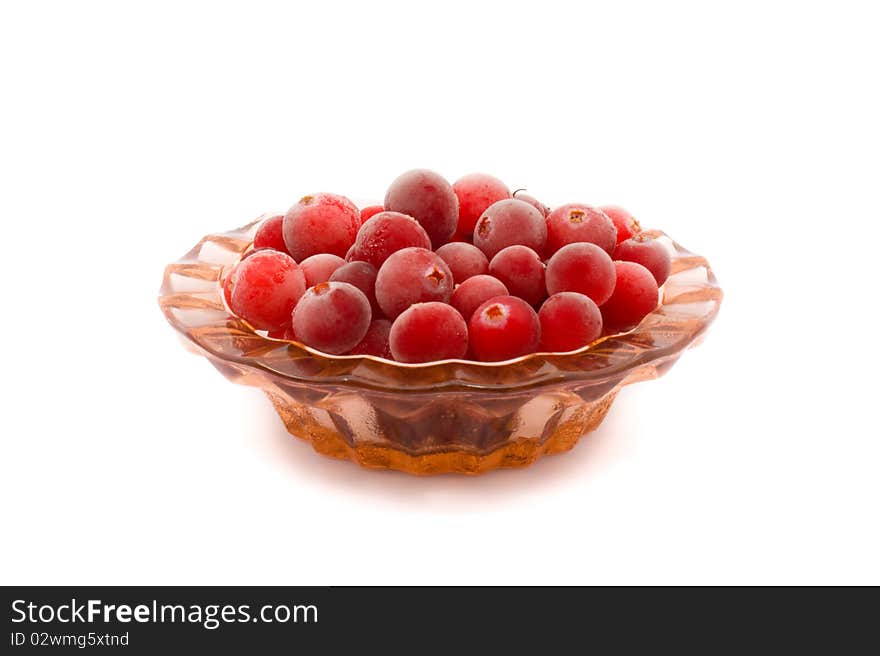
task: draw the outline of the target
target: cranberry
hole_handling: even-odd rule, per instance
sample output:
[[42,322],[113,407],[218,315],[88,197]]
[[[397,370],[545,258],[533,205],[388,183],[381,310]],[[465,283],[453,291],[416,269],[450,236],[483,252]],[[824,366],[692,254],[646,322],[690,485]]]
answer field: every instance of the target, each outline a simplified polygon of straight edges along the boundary
[[472,235],[464,235],[457,230],[452,236],[447,243],[457,243],[462,242],[467,243],[471,243],[472,239]]
[[549,215],[550,209],[545,205],[532,196],[524,192],[521,188],[513,193],[513,197],[529,204],[538,209],[545,218]]
[[638,222],[628,211],[621,207],[608,205],[598,208],[607,215],[612,221],[615,226],[617,233],[617,244],[629,239],[640,232],[641,228]]
[[604,250],[592,243],[581,242],[569,244],[563,247],[553,255],[548,262],[546,272],[546,282],[547,292],[551,295],[565,291],[579,292],[591,298],[597,305],[601,305],[608,300],[614,290],[615,278],[615,270],[611,258]]
[[326,193],[320,193],[310,196],[306,196],[289,209],[283,220],[283,232],[287,250],[296,260],[300,261],[314,254],[329,253],[343,257],[354,241],[360,226],[360,214],[356,206],[345,197]]
[[643,233],[639,233],[633,237],[621,242],[614,251],[613,259],[639,263],[647,268],[651,272],[659,286],[665,282],[671,272],[671,258],[669,252],[662,243],[650,238]]
[[267,331],[267,336],[272,339],[284,340],[288,339],[288,335],[291,334],[291,330],[290,326],[283,326],[283,327],[272,330]]
[[410,247],[393,253],[382,265],[378,272],[375,287],[377,302],[387,317],[393,319],[414,303],[434,301],[449,302],[453,289],[453,280],[451,272],[445,262],[432,251],[420,248]]
[[344,259],[336,255],[325,253],[310,256],[301,262],[300,265],[304,273],[307,287],[311,287],[319,283],[328,281],[333,273],[336,270],[346,263]]
[[353,252],[351,256],[353,260],[360,260],[368,262],[378,269],[391,254],[404,248],[411,247],[417,247],[430,250],[431,242],[423,227],[410,216],[396,212],[384,211],[375,216],[361,227],[358,232]]
[[581,204],[566,204],[555,209],[547,216],[547,252],[551,255],[564,246],[571,243],[586,242],[595,244],[610,254],[616,245],[617,232],[612,220],[599,210],[590,206]]
[[594,301],[585,295],[574,292],[561,292],[546,299],[538,314],[541,325],[541,351],[566,352],[584,347],[596,340],[602,333],[602,316],[598,307]]
[[381,316],[381,310],[378,305],[375,296],[375,284],[377,273],[377,269],[372,265],[367,262],[359,261],[354,261],[343,265],[334,271],[329,280],[335,282],[345,282],[353,285],[363,292],[370,302],[372,313],[374,318]]
[[232,287],[229,302],[230,307],[235,314],[241,317],[257,329],[274,330],[289,324],[292,310],[306,289],[304,272],[289,254],[269,249],[257,252],[237,264],[230,277]]
[[378,213],[384,211],[384,207],[381,205],[373,205],[362,208],[360,211],[361,224],[365,223]]
[[268,248],[287,253],[287,249],[283,235],[283,225],[284,215],[279,214],[267,218],[262,221],[257,230],[254,237],[253,248],[259,250]]
[[484,274],[488,271],[489,263],[485,254],[473,245],[465,242],[449,242],[435,251],[448,265],[452,274],[455,283],[461,283],[473,276]]
[[547,238],[547,225],[545,219],[537,209],[525,202],[515,199],[509,199],[496,202],[488,208],[478,220],[474,236],[474,245],[481,249],[490,259],[503,248],[513,245],[524,245],[539,253],[543,252]]
[[510,198],[511,194],[507,186],[500,180],[490,175],[479,173],[474,173],[462,177],[453,184],[453,189],[458,199],[459,207],[459,213],[457,234],[466,237],[473,233],[477,221],[486,209],[497,201]]
[[386,319],[376,319],[371,322],[367,332],[361,342],[351,349],[350,354],[355,355],[371,355],[391,360],[393,357],[390,349],[389,336],[391,328],[391,322]]
[[464,357],[468,347],[468,327],[461,315],[452,306],[439,302],[427,302],[412,305],[395,319],[392,325],[390,335],[390,348],[395,359],[401,362],[418,363]]
[[369,302],[362,292],[351,284],[338,282],[323,282],[307,290],[293,311],[292,324],[294,332],[300,342],[315,349],[332,354],[342,354],[351,350],[364,338],[371,322],[371,314]]
[[465,320],[469,320],[477,308],[486,301],[492,298],[509,295],[509,291],[502,282],[490,275],[479,275],[467,279],[456,287],[452,295],[450,302],[453,307],[458,310]]
[[640,264],[632,262],[616,261],[614,265],[616,272],[616,283],[613,294],[601,307],[605,333],[623,332],[637,326],[642,319],[655,309],[658,303],[658,287],[656,281],[650,271]]
[[458,219],[458,202],[452,186],[441,176],[435,172],[423,169],[417,169],[406,172],[393,181],[386,193],[384,204],[385,209],[409,215],[421,224],[430,238],[433,247],[438,247],[447,242],[456,230]]
[[502,361],[535,352],[540,342],[540,324],[538,316],[532,306],[523,300],[513,296],[499,296],[484,302],[473,314],[469,322],[469,336],[471,349],[478,359],[484,361]]
[[546,297],[545,274],[545,266],[536,252],[525,246],[516,245],[506,247],[497,253],[492,259],[489,266],[489,273],[503,283],[509,289],[509,294],[520,297],[532,305],[537,305]]

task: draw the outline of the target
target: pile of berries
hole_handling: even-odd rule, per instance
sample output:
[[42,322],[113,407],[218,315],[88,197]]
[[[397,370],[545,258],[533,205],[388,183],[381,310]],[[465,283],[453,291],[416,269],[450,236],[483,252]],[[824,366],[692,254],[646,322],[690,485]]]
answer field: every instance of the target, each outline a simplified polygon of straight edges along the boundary
[[451,185],[433,171],[418,169],[402,174],[388,188],[383,204],[359,209],[344,196],[326,193],[305,196],[284,215],[268,217],[257,230],[252,248],[224,279],[224,295],[231,311],[271,337],[293,340],[329,354],[368,354],[411,364],[455,358],[501,361],[538,351],[563,352],[582,348],[603,335],[630,330],[658,305],[658,289],[670,274],[670,255],[663,244],[645,236],[632,216],[621,207],[596,207],[573,203],[550,209],[531,196],[510,190],[500,180],[485,174],[469,174]]

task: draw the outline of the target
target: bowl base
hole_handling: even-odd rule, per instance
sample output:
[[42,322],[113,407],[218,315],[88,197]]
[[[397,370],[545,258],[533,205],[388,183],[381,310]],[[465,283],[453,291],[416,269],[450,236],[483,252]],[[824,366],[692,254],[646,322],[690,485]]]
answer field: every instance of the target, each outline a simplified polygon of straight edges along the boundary
[[549,435],[532,437],[518,437],[489,452],[483,453],[461,449],[441,449],[420,453],[411,453],[399,447],[370,443],[349,444],[340,432],[318,422],[310,408],[272,391],[264,390],[291,435],[309,441],[316,452],[335,459],[350,460],[368,469],[390,469],[416,475],[428,475],[452,473],[475,475],[496,469],[528,466],[542,456],[569,451],[580,438],[598,427],[606,416],[618,392],[617,387],[596,401],[579,405],[571,415],[558,423]]

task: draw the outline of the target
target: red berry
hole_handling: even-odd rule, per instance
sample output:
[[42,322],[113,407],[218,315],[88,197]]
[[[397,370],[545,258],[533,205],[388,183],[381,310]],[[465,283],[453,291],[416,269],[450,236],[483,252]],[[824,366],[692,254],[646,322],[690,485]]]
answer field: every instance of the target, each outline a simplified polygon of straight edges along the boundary
[[611,258],[604,250],[592,243],[580,242],[564,246],[553,255],[548,262],[546,272],[546,291],[551,295],[566,291],[578,292],[591,298],[597,305],[601,305],[608,300],[614,290],[615,278],[615,269]]
[[513,245],[524,245],[537,252],[543,252],[547,238],[547,225],[545,219],[537,209],[525,202],[515,199],[509,199],[496,202],[488,208],[478,220],[474,234],[474,245],[481,249],[490,259],[503,248]]
[[410,247],[393,253],[382,265],[378,272],[375,287],[377,301],[387,318],[394,319],[412,304],[434,301],[449,302],[453,289],[453,280],[451,272],[445,262],[432,251],[420,248]]
[[304,197],[288,211],[283,220],[283,233],[288,252],[298,261],[319,253],[330,253],[343,257],[354,242],[360,225],[360,214],[356,206],[345,197],[327,193],[321,193]]
[[590,206],[581,204],[568,204],[556,208],[547,216],[547,252],[551,255],[564,246],[571,243],[586,242],[595,244],[610,254],[616,245],[617,232],[612,220],[599,210]]
[[306,281],[306,288],[311,287],[319,283],[328,281],[333,273],[339,268],[346,263],[344,259],[336,255],[325,253],[309,256],[299,264],[304,273]]
[[463,318],[452,306],[439,302],[427,302],[412,305],[395,319],[392,325],[390,335],[390,348],[395,360],[402,362],[418,363],[464,357],[467,352],[468,342],[468,328]]
[[272,330],[267,331],[267,336],[272,339],[277,339],[281,340],[288,339],[288,336],[291,332],[290,326],[285,326],[280,328]]
[[292,310],[306,289],[304,272],[289,254],[269,249],[257,252],[237,264],[230,276],[232,289],[229,299],[229,305],[233,312],[247,321],[257,329],[272,330],[280,328],[290,323]]
[[531,205],[540,211],[542,215],[546,218],[550,212],[550,209],[545,205],[532,196],[520,189],[513,192],[513,197],[517,199],[525,202]]
[[598,307],[594,301],[585,295],[574,292],[562,292],[552,296],[545,301],[538,314],[541,325],[541,351],[564,352],[578,349],[589,344],[598,338],[602,332],[602,316]]
[[387,190],[384,202],[385,209],[409,215],[421,224],[429,236],[432,244],[436,248],[447,242],[456,230],[458,219],[458,202],[452,187],[444,178],[435,172],[423,169],[416,169],[407,172],[395,179]]
[[658,303],[658,287],[656,281],[650,271],[640,264],[632,262],[615,261],[616,283],[613,294],[600,308],[603,317],[604,331],[608,333],[622,332],[638,325],[642,319],[655,309]]
[[453,184],[453,189],[457,197],[459,205],[459,213],[457,233],[465,237],[471,235],[474,231],[476,222],[487,208],[497,201],[510,198],[511,194],[507,186],[500,180],[490,175],[479,173],[474,173],[462,177]]
[[456,287],[452,295],[450,302],[453,307],[458,310],[465,320],[469,320],[476,309],[486,301],[492,298],[509,295],[509,291],[501,281],[489,275],[479,275],[467,279]]
[[368,262],[378,269],[391,254],[404,248],[415,247],[431,250],[431,241],[424,229],[417,221],[410,216],[396,212],[386,211],[378,214],[362,226],[358,232],[353,252],[351,256],[353,260],[360,260]]
[[617,242],[618,244],[630,238],[641,231],[641,227],[637,220],[626,210],[621,206],[601,206],[598,208],[611,219],[617,231]]
[[286,253],[288,252],[283,235],[283,223],[284,215],[274,215],[262,221],[257,230],[254,237],[253,248],[256,250],[269,248]]
[[364,337],[349,353],[353,355],[371,355],[391,360],[393,357],[390,349],[389,340],[389,336],[391,328],[391,322],[386,319],[377,319],[372,321]]
[[355,242],[348,250],[345,255],[344,259],[348,262],[354,261],[356,258],[356,252],[357,250]]
[[456,243],[460,242],[471,243],[472,235],[467,236],[462,234],[457,230],[450,238],[448,243]]
[[485,254],[473,245],[465,242],[449,242],[435,251],[448,265],[453,276],[454,282],[459,284],[473,276],[484,274],[488,271],[489,263]]
[[364,338],[371,322],[371,314],[369,302],[362,292],[352,285],[338,282],[324,282],[308,289],[294,309],[292,317],[293,330],[299,342],[329,354],[342,354],[348,352]]
[[516,245],[506,247],[497,253],[492,259],[489,266],[489,273],[503,283],[509,291],[509,295],[518,296],[532,305],[537,305],[546,297],[545,276],[545,266],[536,252],[525,246]]
[[484,302],[473,314],[469,322],[469,336],[471,349],[478,359],[484,361],[500,361],[518,357],[536,351],[540,342],[540,324],[538,316],[532,306],[523,300],[513,296],[499,296]]
[[343,265],[334,271],[329,280],[335,282],[345,282],[353,285],[359,289],[369,300],[374,318],[381,316],[381,311],[376,301],[375,294],[375,284],[377,273],[377,269],[372,265],[367,262],[359,261],[354,261]]
[[374,216],[384,210],[384,207],[381,205],[372,205],[362,208],[360,211],[361,224],[362,224],[369,220]]
[[643,232],[620,243],[614,251],[613,259],[639,263],[647,268],[653,275],[658,285],[662,285],[669,276],[671,269],[671,258],[669,252],[662,243],[647,237]]

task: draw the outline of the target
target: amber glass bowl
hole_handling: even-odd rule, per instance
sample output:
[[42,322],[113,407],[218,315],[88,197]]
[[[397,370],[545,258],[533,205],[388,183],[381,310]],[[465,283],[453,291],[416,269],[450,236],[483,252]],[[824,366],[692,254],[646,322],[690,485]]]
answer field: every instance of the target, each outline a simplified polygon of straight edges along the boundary
[[193,350],[203,355],[231,381],[262,388],[292,435],[309,440],[316,451],[336,458],[349,459],[369,468],[394,469],[416,474],[457,473],[475,474],[502,467],[522,467],[543,455],[566,451],[602,422],[621,386],[660,376],[705,333],[718,311],[723,294],[706,260],[686,250],[658,231],[650,233],[670,248],[673,272],[661,289],[661,304],[629,333],[605,337],[580,350],[567,353],[537,353],[500,363],[449,360],[425,364],[402,364],[371,356],[330,356],[295,342],[269,338],[229,312],[222,297],[221,280],[249,247],[260,219],[240,229],[204,237],[188,254],[166,268],[158,301],[167,319]]

